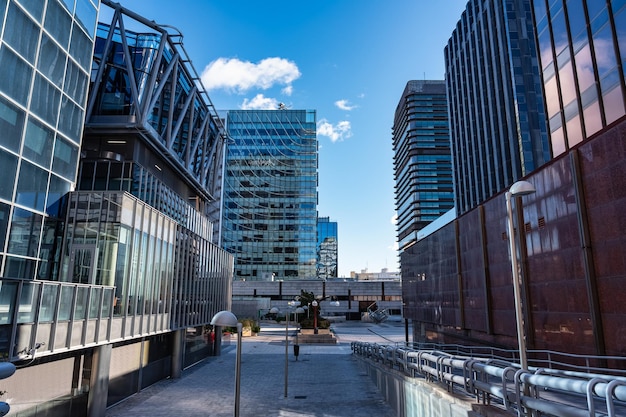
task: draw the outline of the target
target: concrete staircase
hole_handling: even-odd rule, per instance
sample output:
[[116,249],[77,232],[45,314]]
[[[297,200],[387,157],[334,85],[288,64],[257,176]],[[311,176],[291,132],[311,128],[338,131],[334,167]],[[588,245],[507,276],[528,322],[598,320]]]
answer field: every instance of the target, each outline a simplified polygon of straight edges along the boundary
[[337,340],[334,334],[327,329],[318,329],[318,334],[314,334],[313,329],[301,329],[300,333],[298,334],[297,339],[299,344],[336,344]]

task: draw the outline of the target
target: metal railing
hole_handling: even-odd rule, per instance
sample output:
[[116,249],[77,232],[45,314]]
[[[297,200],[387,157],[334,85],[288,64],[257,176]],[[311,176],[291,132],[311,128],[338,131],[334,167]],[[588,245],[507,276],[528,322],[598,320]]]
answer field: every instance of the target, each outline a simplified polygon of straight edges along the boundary
[[626,415],[626,377],[615,375],[530,366],[528,370],[521,369],[519,364],[505,360],[452,354],[437,350],[414,349],[397,345],[382,345],[364,342],[351,342],[352,353],[366,360],[379,363],[401,372],[410,377],[420,377],[430,382],[443,385],[449,392],[474,397],[481,403],[500,407],[515,412],[520,416],[539,416],[548,415],[569,417],[596,416],[605,416],[614,417]]

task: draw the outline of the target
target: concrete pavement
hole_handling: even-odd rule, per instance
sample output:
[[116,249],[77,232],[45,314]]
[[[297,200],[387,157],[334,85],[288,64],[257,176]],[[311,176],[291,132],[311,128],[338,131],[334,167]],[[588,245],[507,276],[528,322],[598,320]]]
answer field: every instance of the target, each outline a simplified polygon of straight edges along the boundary
[[[396,417],[394,410],[386,403],[374,384],[351,355],[350,341],[384,337],[403,340],[404,330],[401,324],[394,323],[378,325],[348,322],[333,324],[339,342],[335,345],[300,345],[300,354],[297,361],[293,355],[292,337],[289,346],[287,397],[285,397],[285,338],[284,327],[263,327],[260,336],[243,338],[242,347],[240,416],[281,417],[297,416],[324,417],[350,417],[357,416]],[[108,410],[105,417],[148,417],[183,416],[188,417],[211,416],[219,417],[232,416],[234,412],[234,391],[236,344],[235,337],[229,346],[223,346],[221,356],[209,358],[203,362],[185,371],[180,379],[161,381]]]

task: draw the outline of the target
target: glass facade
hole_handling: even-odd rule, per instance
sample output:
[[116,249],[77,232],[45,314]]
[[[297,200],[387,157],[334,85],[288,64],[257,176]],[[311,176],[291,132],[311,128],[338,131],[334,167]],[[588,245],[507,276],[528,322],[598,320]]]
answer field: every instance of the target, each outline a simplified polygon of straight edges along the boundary
[[470,0],[445,48],[446,78],[450,119],[451,150],[453,156],[455,195],[455,206],[459,214],[465,213],[549,161],[551,157],[544,107],[530,0]]
[[537,28],[540,62],[543,78],[552,149],[555,156],[563,153],[617,120],[626,114],[625,64],[626,56],[626,5],[623,1],[601,0],[561,0],[555,1],[533,0],[533,7]]
[[223,200],[223,220],[222,246],[235,256],[235,279],[258,280],[312,278],[316,276],[316,249],[318,144],[316,134],[316,113],[310,110],[239,110],[228,112],[227,125],[229,140],[226,161]]
[[454,207],[452,167],[450,148],[449,125],[445,81],[408,81],[396,110],[393,129],[394,168],[398,240],[400,251],[417,241],[417,232]]
[[317,223],[317,277],[321,279],[336,278],[338,275],[338,227],[337,222],[331,222],[329,217],[319,217]]
[[86,103],[86,90],[99,1],[75,0],[41,2],[5,0],[0,2],[0,25],[3,29],[0,38],[0,63],[6,76],[0,77],[0,160],[3,172],[0,182],[0,277],[28,279],[47,278],[50,274],[51,248],[56,244],[54,233],[60,223],[62,198],[74,188]]

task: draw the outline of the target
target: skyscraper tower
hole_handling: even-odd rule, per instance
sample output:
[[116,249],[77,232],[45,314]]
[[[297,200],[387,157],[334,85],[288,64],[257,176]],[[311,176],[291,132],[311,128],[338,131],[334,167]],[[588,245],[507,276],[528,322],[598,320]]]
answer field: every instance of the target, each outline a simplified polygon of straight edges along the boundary
[[465,213],[545,163],[551,158],[542,93],[530,0],[497,1],[493,0],[470,0],[445,49],[446,78],[449,101],[450,130],[455,180],[455,205],[459,214]]
[[318,146],[316,134],[316,112],[309,110],[282,110],[229,110],[227,118],[228,142],[224,178],[222,247],[236,256],[234,279],[259,280],[282,279],[308,279],[316,277],[317,170]]
[[408,81],[396,110],[393,129],[394,167],[396,185],[395,190],[396,201],[398,242],[401,251],[417,241],[417,232],[437,218],[454,207],[452,174],[445,81],[432,81]]

